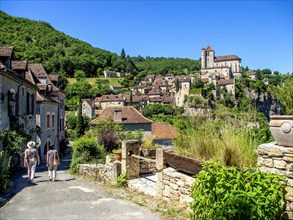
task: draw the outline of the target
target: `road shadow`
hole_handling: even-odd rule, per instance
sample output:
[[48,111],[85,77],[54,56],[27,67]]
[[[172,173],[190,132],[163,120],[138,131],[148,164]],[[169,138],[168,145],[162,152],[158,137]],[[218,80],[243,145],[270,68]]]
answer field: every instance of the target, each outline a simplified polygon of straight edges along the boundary
[[[27,172],[26,168],[21,168],[11,179],[11,181],[13,185],[13,187],[12,187],[2,194],[0,194],[0,207],[4,206],[5,204],[11,200],[14,196],[25,188],[28,187],[32,187],[42,182],[47,182],[51,181],[49,179],[45,180],[38,180],[38,178],[43,177],[37,174],[39,173],[48,171],[45,160],[44,162],[43,160],[37,167],[36,169],[35,182],[29,182],[27,176]],[[61,158],[59,167],[58,168],[57,172],[60,171],[65,171],[69,169],[70,168],[71,158],[71,151],[69,151],[65,156]],[[74,178],[69,178],[71,179],[61,180],[55,180],[56,182],[65,181],[70,181],[76,179]]]

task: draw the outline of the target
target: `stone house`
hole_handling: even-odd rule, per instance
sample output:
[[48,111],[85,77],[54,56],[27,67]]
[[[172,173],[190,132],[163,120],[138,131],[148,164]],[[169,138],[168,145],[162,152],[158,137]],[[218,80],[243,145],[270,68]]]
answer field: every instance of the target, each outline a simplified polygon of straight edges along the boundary
[[124,76],[124,74],[119,72],[112,71],[104,70],[104,74],[105,78],[123,78]]
[[99,116],[95,119],[91,121],[91,125],[96,126],[99,122],[104,121],[109,119],[111,120],[115,123],[122,125],[123,130],[126,131],[134,131],[142,129],[144,134],[150,134],[151,132],[151,127],[152,121],[144,117],[137,109],[132,106],[107,106],[103,111],[100,116]]
[[240,59],[237,55],[215,56],[215,51],[209,46],[206,48],[202,48],[201,57],[201,71],[202,77],[210,77],[213,75],[217,75],[222,74],[228,79],[235,77],[233,78],[241,78],[242,76],[241,57]]
[[124,106],[125,104],[125,102],[123,98],[119,95],[115,95],[111,94],[112,95],[104,95],[100,97],[95,99],[96,102],[99,102],[95,105],[102,107],[100,108],[104,109],[108,106]]
[[82,115],[91,118],[95,116],[95,101],[90,99],[83,99],[82,102]]
[[45,70],[41,64],[28,64],[28,70],[26,73],[26,79],[33,83],[38,87],[37,96],[36,122],[38,128],[37,137],[37,142],[40,147],[41,154],[41,158],[44,159],[50,145],[54,144],[57,150],[60,151],[60,143],[65,137],[65,132],[64,128],[65,120],[65,96],[64,92],[53,84]]
[[[35,140],[36,136],[36,97],[37,87],[29,81],[23,77],[23,70],[26,66],[26,63],[21,61],[12,63],[13,55],[13,47],[0,47],[0,130],[6,129],[10,124],[18,127],[22,129],[24,133],[30,135],[32,140]],[[15,70],[11,69],[13,65],[17,69]],[[2,148],[2,144],[0,140],[0,151]]]
[[254,80],[255,78],[256,80],[256,72],[254,71],[249,71],[247,74],[249,78]]
[[235,95],[235,84],[233,80],[217,80],[216,83],[218,89],[220,89],[224,87],[226,88],[228,93],[231,93],[234,97]]

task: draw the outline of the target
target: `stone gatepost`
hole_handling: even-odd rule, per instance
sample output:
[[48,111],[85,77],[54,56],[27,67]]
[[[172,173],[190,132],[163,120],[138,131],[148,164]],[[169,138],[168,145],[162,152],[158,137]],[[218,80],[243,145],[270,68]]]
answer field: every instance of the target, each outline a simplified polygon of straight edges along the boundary
[[122,142],[122,162],[121,170],[122,168],[122,173],[125,173],[127,179],[131,179],[139,177],[140,169],[139,159],[131,156],[132,154],[137,155],[139,155],[139,142],[135,140],[128,140]]
[[284,182],[286,189],[285,187],[286,192],[284,204],[284,219],[293,219],[293,147],[288,147],[277,145],[274,143],[268,143],[259,145],[257,149],[258,155],[258,165],[260,166],[260,170],[264,172],[277,173],[282,176],[285,176],[286,178]]
[[163,172],[162,172],[164,168],[164,162],[163,153],[163,149],[161,148],[156,148],[156,167],[158,171],[157,175],[156,186],[156,197],[159,198],[163,198]]

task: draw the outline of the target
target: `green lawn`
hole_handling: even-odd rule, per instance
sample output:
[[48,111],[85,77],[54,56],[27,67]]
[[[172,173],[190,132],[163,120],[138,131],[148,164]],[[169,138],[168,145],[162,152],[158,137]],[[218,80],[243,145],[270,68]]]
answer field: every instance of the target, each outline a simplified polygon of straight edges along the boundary
[[[119,80],[121,79],[119,78],[86,78],[87,82],[91,85],[94,85],[97,79],[98,80],[108,80],[110,85],[120,85]],[[71,84],[72,84],[76,82],[76,79],[74,78],[67,78],[67,79],[70,85]]]

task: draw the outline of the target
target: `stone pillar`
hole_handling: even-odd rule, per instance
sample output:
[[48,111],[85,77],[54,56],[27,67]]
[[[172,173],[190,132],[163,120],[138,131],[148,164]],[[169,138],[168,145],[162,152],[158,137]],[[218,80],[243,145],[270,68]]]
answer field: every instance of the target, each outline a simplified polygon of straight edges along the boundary
[[115,161],[112,166],[113,171],[112,176],[112,183],[116,183],[118,177],[121,173],[121,163],[116,161]]
[[293,219],[293,147],[288,147],[277,145],[273,143],[263,144],[259,145],[257,149],[258,157],[258,165],[260,166],[260,170],[264,172],[277,173],[282,176],[285,176],[286,178],[284,182],[286,189],[285,187],[286,192],[284,204],[284,218],[289,219]]
[[127,179],[131,179],[139,177],[140,168],[139,159],[137,158],[131,157],[132,154],[137,155],[139,155],[139,148],[138,141],[134,140],[129,140],[127,141],[123,141],[122,144],[122,163],[121,161],[122,167],[122,173],[125,173]]
[[156,188],[156,197],[159,198],[163,198],[163,172],[162,172],[164,168],[164,162],[163,153],[163,149],[161,148],[156,148],[156,167],[158,171],[157,175]]

